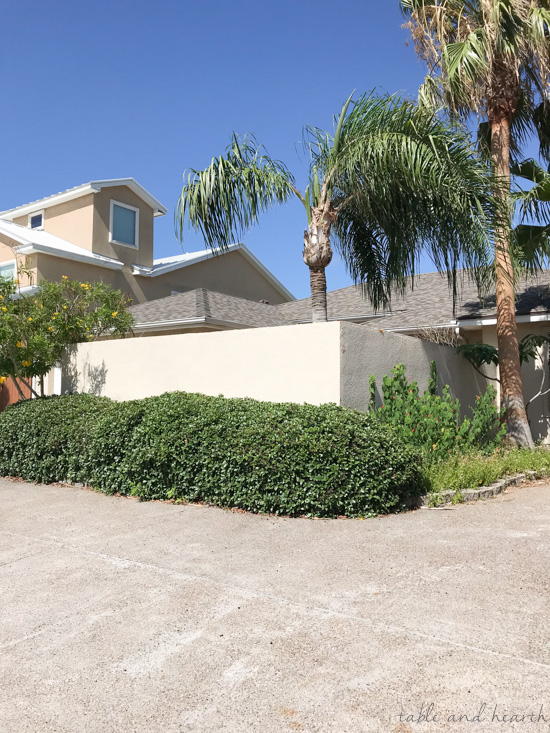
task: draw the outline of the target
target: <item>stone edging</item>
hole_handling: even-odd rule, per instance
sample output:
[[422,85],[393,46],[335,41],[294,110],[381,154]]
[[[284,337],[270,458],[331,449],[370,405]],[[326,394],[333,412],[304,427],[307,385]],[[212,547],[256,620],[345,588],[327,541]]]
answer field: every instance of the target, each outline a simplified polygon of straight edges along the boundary
[[508,487],[512,485],[516,485],[529,480],[533,480],[539,478],[539,474],[535,471],[528,471],[514,476],[503,478],[488,486],[483,486],[478,489],[470,489],[445,491],[438,495],[424,495],[419,497],[413,504],[413,508],[436,508],[451,504],[455,501],[460,503],[475,501],[490,498],[502,493]]

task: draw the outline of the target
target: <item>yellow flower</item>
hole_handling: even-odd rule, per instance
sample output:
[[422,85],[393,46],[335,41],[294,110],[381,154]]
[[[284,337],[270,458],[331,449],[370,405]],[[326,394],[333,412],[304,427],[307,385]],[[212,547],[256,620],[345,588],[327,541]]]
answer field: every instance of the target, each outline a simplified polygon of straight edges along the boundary
[[19,284],[19,280],[17,279],[15,279],[14,282],[15,285],[18,285]]
[[20,341],[18,341],[16,345],[19,348],[24,348],[24,344]]
[[28,320],[30,322],[33,320],[32,317],[29,317]]
[[66,280],[69,278],[65,275],[62,275],[62,279]]
[[43,308],[43,304],[39,304],[41,305],[38,307]]
[[6,307],[2,307],[2,311],[7,312],[7,308]]
[[63,305],[63,309],[67,309],[67,306],[65,305]]
[[59,315],[59,312],[54,312],[55,317],[56,316]]
[[2,376],[0,378],[0,384],[4,384],[2,383],[6,382],[7,378],[8,377]]
[[3,300],[3,296],[1,294],[0,296],[0,300]]
[[113,312],[112,313],[112,317],[115,318],[117,316],[118,312],[119,311],[115,311]]
[[436,450],[437,446],[436,444],[432,444],[433,451],[434,450]]
[[90,286],[86,283],[81,283],[81,287],[85,289],[88,289],[89,287]]
[[22,365],[25,367],[29,367],[30,366],[32,362],[30,361],[22,361]]
[[48,328],[48,329],[50,332],[53,331],[53,327],[51,326],[49,327]]

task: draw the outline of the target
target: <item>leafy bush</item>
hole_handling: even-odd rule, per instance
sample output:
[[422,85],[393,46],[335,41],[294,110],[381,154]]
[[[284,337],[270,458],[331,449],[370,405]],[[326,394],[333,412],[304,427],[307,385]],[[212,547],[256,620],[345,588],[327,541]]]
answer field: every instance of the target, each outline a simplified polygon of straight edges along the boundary
[[79,480],[107,493],[131,494],[144,499],[168,499],[206,502],[258,512],[329,517],[373,515],[401,508],[408,497],[418,492],[421,480],[417,451],[402,445],[391,429],[381,426],[374,416],[331,405],[321,406],[265,403],[247,399],[214,398],[196,394],[168,393],[161,396],[121,403],[85,394],[35,400],[10,407],[0,415],[0,473],[43,482]]
[[495,404],[496,390],[490,384],[484,394],[478,396],[470,418],[463,418],[460,402],[451,396],[449,386],[444,387],[441,395],[437,395],[437,373],[433,361],[429,388],[421,396],[417,382],[406,377],[404,364],[397,364],[392,371],[392,376],[385,376],[382,384],[383,404],[377,408],[375,402],[375,377],[370,377],[370,396],[371,410],[382,424],[391,425],[404,444],[414,446],[422,452],[425,464],[445,459],[454,454],[478,451],[491,452],[501,441],[505,434],[505,424]]
[[550,450],[543,448],[534,450],[518,449],[510,449],[506,450],[498,449],[490,456],[454,456],[446,461],[426,467],[425,475],[429,493],[440,493],[447,490],[455,490],[472,489],[489,485],[501,478],[508,476],[512,476],[529,471],[534,471],[541,476],[550,475]]
[[101,414],[109,410],[112,404],[109,399],[85,394],[61,397],[47,397],[19,403],[8,408],[0,414],[0,475],[12,475],[39,482],[48,483],[75,476],[79,471],[81,458],[89,444],[89,430]]

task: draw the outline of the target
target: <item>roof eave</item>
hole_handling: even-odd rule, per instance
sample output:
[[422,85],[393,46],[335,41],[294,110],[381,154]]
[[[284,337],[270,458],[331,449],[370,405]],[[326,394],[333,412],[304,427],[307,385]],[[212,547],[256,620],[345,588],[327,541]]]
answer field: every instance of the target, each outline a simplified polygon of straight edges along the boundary
[[94,257],[93,255],[88,256],[84,254],[56,250],[47,246],[33,243],[25,243],[14,248],[14,253],[24,255],[39,254],[43,254],[47,255],[84,263],[115,270],[120,270],[123,266],[122,262],[115,260]]
[[155,217],[167,214],[167,209],[133,178],[125,179],[111,179],[100,181],[94,181],[36,201],[1,212],[0,217],[11,221],[15,218],[29,214],[39,209],[49,208],[87,195],[96,193],[105,188],[117,186],[126,186],[152,208]]

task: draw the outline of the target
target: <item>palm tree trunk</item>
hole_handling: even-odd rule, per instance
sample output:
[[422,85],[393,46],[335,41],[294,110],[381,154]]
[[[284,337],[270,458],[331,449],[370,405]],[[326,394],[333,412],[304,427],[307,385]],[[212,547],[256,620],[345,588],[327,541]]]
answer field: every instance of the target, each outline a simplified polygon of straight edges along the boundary
[[508,438],[511,443],[519,447],[534,447],[525,408],[523,393],[515,308],[514,274],[510,253],[511,221],[510,206],[510,128],[511,115],[502,113],[491,119],[491,151],[494,174],[498,176],[497,195],[503,203],[503,216],[506,211],[506,218],[497,229],[495,239],[495,263],[498,348],[499,352],[501,401],[506,410],[507,416]]
[[312,322],[324,322],[328,321],[327,312],[327,294],[325,269],[330,263],[332,259],[332,252],[330,240],[331,225],[336,219],[336,213],[329,202],[322,206],[312,207],[311,212],[311,221],[307,229],[304,233],[304,246],[303,257],[305,264],[310,268],[310,278],[312,305]]
[[310,267],[310,278],[312,305],[312,323],[328,321],[327,308],[327,295],[325,267]]

